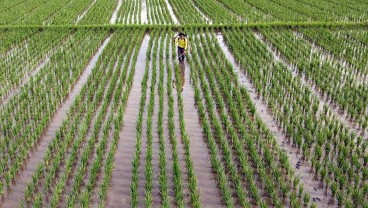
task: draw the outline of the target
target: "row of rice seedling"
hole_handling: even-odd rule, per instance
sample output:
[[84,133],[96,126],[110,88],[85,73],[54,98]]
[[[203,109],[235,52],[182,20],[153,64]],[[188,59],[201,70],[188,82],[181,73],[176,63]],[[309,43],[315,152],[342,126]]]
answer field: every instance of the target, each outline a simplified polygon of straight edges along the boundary
[[242,22],[269,22],[273,20],[274,20],[272,16],[266,13],[264,13],[259,9],[255,8],[245,1],[239,0],[220,0],[222,1],[217,0],[220,4],[224,5],[227,8],[235,13],[239,16],[242,17]]
[[166,0],[148,0],[146,4],[147,6],[148,24],[173,24],[173,21],[170,15],[169,11],[167,7]]
[[350,1],[348,0],[329,0],[329,2],[340,5],[345,6],[349,8],[355,9],[357,11],[363,11],[363,12],[366,10],[364,9],[366,5],[367,5],[365,1],[359,0]]
[[31,78],[29,82],[0,110],[0,117],[1,141],[0,145],[2,157],[0,159],[0,164],[1,173],[0,177],[1,183],[11,186],[11,182],[13,181],[28,155],[30,150],[40,138],[57,108],[68,93],[75,81],[93,53],[98,44],[102,39],[104,34],[103,32],[96,34],[92,31],[80,30],[67,40],[65,44],[57,49],[54,54],[50,57],[50,61],[36,76]]
[[[172,84],[173,74],[176,76],[177,69],[173,68],[170,60],[169,51],[173,43],[170,37],[174,34],[165,30],[154,30],[150,35],[151,37],[148,49],[145,75],[142,81],[142,89],[141,106],[137,122],[137,140],[135,156],[133,161],[133,165],[131,189],[131,207],[143,206],[143,202],[145,207],[157,206],[157,197],[160,198],[159,203],[165,207],[169,207],[174,204],[179,207],[184,207],[190,204],[195,207],[200,207],[200,196],[197,187],[196,177],[189,149],[190,147],[190,140],[186,132],[183,115],[182,98],[179,91],[174,93]],[[155,178],[158,178],[158,182],[160,195],[155,195]],[[154,167],[153,158],[156,158],[154,154],[158,154],[159,159],[158,164],[159,167]],[[168,157],[172,157],[172,169],[167,169]],[[139,175],[144,171],[145,182],[140,184]],[[146,100],[147,83],[150,83],[150,93]],[[179,154],[181,146],[179,142],[183,143],[184,155]],[[175,119],[179,119],[180,127],[175,125]],[[175,118],[175,111],[179,111],[179,118]],[[175,106],[175,99],[179,100],[177,101],[179,106]],[[170,149],[171,155],[166,153],[167,149]],[[142,141],[146,141],[148,143],[142,146]],[[154,116],[156,108],[158,111],[157,116]],[[154,172],[155,168],[159,169],[159,173]],[[180,128],[180,135],[175,129]],[[139,187],[144,185],[144,192],[140,191],[143,187]],[[167,129],[167,134],[164,133],[164,128]],[[153,143],[158,142],[158,147]],[[155,107],[158,100],[158,108]],[[146,110],[147,116],[143,116]],[[164,127],[165,123],[167,123],[168,127]],[[140,149],[145,146],[147,149]],[[167,113],[167,118],[163,117]],[[143,130],[146,130],[146,134],[144,134]],[[188,203],[187,195],[190,201]],[[175,94],[179,97],[175,98]],[[146,121],[146,125],[142,124]],[[186,172],[183,168],[187,168]],[[145,106],[147,103],[147,110]]]
[[[179,121],[181,136],[181,142],[184,146],[184,154],[186,167],[188,172],[187,173],[188,177],[187,180],[189,192],[192,207],[201,207],[200,198],[200,194],[197,185],[197,180],[194,169],[194,165],[191,156],[190,147],[190,143],[191,139],[186,131],[186,128],[184,118],[183,96],[181,95],[182,89],[178,86],[182,86],[185,84],[180,82],[185,81],[180,78],[180,71],[179,67],[177,63],[174,64],[174,69],[168,68],[168,74],[174,73],[176,82],[177,104],[176,109],[179,113]],[[175,51],[175,48],[173,42],[169,41],[172,46],[172,51]],[[172,57],[175,61],[176,58],[175,53],[172,53]],[[169,37],[173,37],[173,33],[169,33]],[[168,82],[170,82],[171,78],[168,78]],[[163,55],[161,59],[164,59]],[[169,65],[168,61],[166,65]]]
[[[103,100],[104,96],[104,91],[112,74],[112,68],[110,65],[109,70],[94,70],[87,83],[81,93],[76,99],[76,102],[72,106],[68,117],[56,135],[56,139],[53,140],[49,146],[43,161],[39,165],[42,174],[46,176],[34,174],[32,182],[31,181],[27,186],[25,193],[25,198],[26,202],[41,206],[44,198],[43,193],[49,192],[54,205],[59,203],[61,195],[66,185],[66,181],[69,177],[76,169],[74,164],[78,165],[78,159],[82,150],[79,150],[86,142],[89,132],[89,128],[93,126],[94,115],[103,115],[103,113],[99,114],[98,107]],[[100,116],[94,120],[96,120],[95,137],[99,130],[98,125],[101,125],[102,116]],[[101,64],[104,62],[100,58],[99,61],[101,68],[108,67],[109,62],[106,64]],[[97,80],[100,82],[93,83],[93,78],[97,76],[105,78]],[[39,192],[37,197],[34,197],[34,192]],[[62,161],[66,161],[65,166],[61,165]],[[78,117],[74,117],[74,115],[81,115]],[[96,95],[92,94],[96,91]],[[38,187],[40,183],[40,188]]]
[[205,1],[201,0],[199,1],[192,1],[192,3],[206,15],[210,18],[213,23],[233,23],[242,22],[242,20],[239,15],[236,14],[222,5],[222,4],[217,1]]
[[298,77],[294,77],[288,69],[283,65],[274,61],[271,54],[263,43],[259,41],[251,31],[234,29],[230,31],[225,31],[225,37],[233,53],[241,65],[252,80],[258,92],[267,102],[278,122],[281,128],[285,130],[289,137],[292,147],[298,148],[303,156],[304,162],[311,166],[313,176],[323,184],[323,188],[331,199],[330,203],[337,199],[339,207],[343,205],[348,207],[359,206],[363,206],[367,203],[366,194],[368,186],[366,182],[368,175],[366,167],[368,161],[366,154],[368,143],[360,136],[358,136],[353,133],[333,116],[326,106],[319,110],[319,101],[311,92],[307,87],[303,85]]
[[92,5],[90,0],[71,0],[73,1],[66,2],[61,8],[48,14],[44,19],[40,20],[40,24],[42,22],[43,25],[58,24],[73,24],[86,10],[88,8]]
[[[61,1],[52,1],[46,2],[46,3],[41,0],[31,0],[21,4],[17,4],[16,6],[12,7],[5,11],[1,12],[2,17],[0,21],[0,24],[5,24],[9,25],[10,24],[19,23],[27,18],[27,16],[33,16],[31,15],[39,16],[43,15],[39,13],[35,13],[38,9],[46,7],[52,5],[57,5],[57,8],[66,2]],[[29,22],[28,23],[32,22],[33,24],[37,23],[39,24],[42,22],[36,22],[32,20],[28,20]],[[49,7],[48,9],[51,10],[55,8]]]
[[277,4],[288,9],[293,10],[299,13],[309,17],[309,18],[314,20],[337,21],[362,21],[366,18],[362,14],[354,9],[344,6],[328,2],[322,2],[314,0],[308,1],[303,0],[299,2],[294,1],[290,0],[282,1],[278,1],[272,0]]
[[[326,60],[321,52],[317,51],[313,51],[312,47],[306,40],[295,37],[292,31],[286,30],[279,31],[275,30],[262,30],[262,34],[302,73],[318,87],[321,93],[325,93],[336,103],[349,113],[349,117],[357,121],[364,130],[368,127],[368,113],[366,112],[368,100],[368,88],[361,84],[360,79],[356,73],[353,73],[353,70],[346,67],[338,63]],[[356,57],[360,57],[358,54]]]
[[12,90],[20,87],[23,82],[27,81],[27,79],[30,75],[35,70],[38,65],[46,60],[47,56],[52,54],[54,50],[56,50],[59,44],[64,44],[62,40],[68,38],[69,30],[65,29],[66,30],[45,30],[37,33],[29,37],[22,42],[12,48],[12,50],[5,53],[0,62],[0,68],[2,69],[0,72],[0,79],[4,81],[2,81],[2,86],[0,90],[0,98],[12,94]]
[[103,0],[98,0],[88,11],[81,21],[78,22],[78,24],[105,24],[109,23],[112,15],[117,5],[117,1]]
[[2,43],[0,46],[0,57],[3,58],[5,57],[7,53],[11,53],[11,51],[16,50],[15,48],[19,47],[20,43],[24,43],[27,39],[32,37],[33,35],[38,33],[39,31],[35,30],[37,29],[25,28],[21,29],[17,28],[18,29],[2,29],[0,33],[0,42]]
[[[344,3],[340,3],[325,1],[322,3],[316,0],[308,1],[303,0],[298,2],[292,0],[276,1],[267,1],[263,0],[259,1],[251,0],[244,1],[232,0],[193,1],[171,0],[167,1],[172,5],[174,12],[183,23],[203,23],[205,20],[201,13],[209,16],[214,23],[276,21],[342,21],[363,22],[367,17],[367,11],[358,7],[352,7]],[[78,1],[74,0],[62,1],[43,2],[39,0],[32,0],[25,2],[21,2],[12,6],[8,3],[10,9],[2,11],[3,17],[0,24],[68,24],[72,23],[83,24],[105,24],[109,22],[112,14],[119,1],[96,0],[90,1]],[[148,14],[148,24],[173,24],[165,0],[152,0],[145,3]],[[122,6],[117,16],[120,23],[142,23],[140,16],[145,2],[135,0],[122,3]],[[366,4],[354,1],[359,5]]]
[[140,24],[142,20],[141,19],[142,2],[140,1],[125,1],[122,5],[120,9],[117,14],[117,23],[128,24]]
[[9,0],[5,0],[1,2],[0,1],[0,6],[2,9],[1,8],[0,13],[5,11],[11,8],[15,7],[24,3],[25,3],[24,1],[20,0],[13,0],[15,1]]
[[[66,2],[64,1],[55,1],[41,2],[41,4],[30,11],[21,16],[15,15],[14,16],[15,20],[10,24],[26,25],[24,24],[43,24],[45,20],[46,20],[52,15],[60,10],[64,7],[66,3],[70,2],[72,0],[70,0]],[[28,2],[29,5],[25,6],[34,6],[29,3]]]
[[[221,155],[221,161],[213,161],[214,168],[219,175],[219,184],[226,206],[233,206],[238,204],[244,207],[249,207],[253,205],[264,206],[274,206],[281,207],[288,203],[292,206],[300,206],[304,197],[306,205],[309,203],[308,194],[304,192],[298,178],[293,176],[293,171],[283,153],[277,146],[276,142],[271,133],[254,113],[254,107],[251,103],[245,89],[240,87],[236,76],[230,63],[226,61],[225,55],[214,51],[219,51],[220,47],[216,44],[209,44],[217,39],[212,34],[207,33],[195,39],[194,42],[201,47],[193,47],[197,57],[193,58],[194,63],[191,67],[193,71],[194,86],[196,93],[196,99],[204,128],[205,132],[209,131],[205,136],[209,138],[209,133],[213,132],[215,143],[209,140],[210,153],[217,157]],[[228,173],[229,179],[223,181],[222,168]],[[219,151],[215,153],[212,149],[216,149],[211,145],[218,145]],[[205,106],[199,104],[203,102],[201,97],[205,98]],[[237,195],[230,195],[231,191]]]
[[[125,42],[140,43],[143,32],[136,29],[133,40],[127,38],[122,42],[119,36],[127,36],[127,32],[123,32],[119,31],[115,32],[113,38],[99,61],[98,67],[95,68],[87,83],[68,114],[68,119],[64,122],[62,127],[59,131],[56,138],[52,142],[44,159],[39,165],[33,179],[27,186],[25,194],[25,204],[31,203],[35,206],[45,206],[47,202],[52,206],[66,205],[67,206],[87,206],[97,202],[92,201],[93,193],[100,189],[99,196],[100,204],[103,205],[107,192],[107,188],[109,181],[105,178],[111,175],[112,160],[118,138],[119,130],[122,122],[124,109],[130,89],[134,71],[130,64],[131,60],[136,44],[129,45]],[[99,189],[96,184],[102,174],[104,178]],[[93,94],[97,89],[97,95]],[[75,115],[81,115],[76,118]]]
[[[368,75],[368,63],[366,58],[368,55],[368,36],[366,30],[354,29],[350,31],[348,30],[338,30],[323,28],[325,29],[306,29],[300,30],[303,34],[307,38],[317,45],[321,47],[338,58],[346,62],[352,66],[362,74],[364,75]],[[351,35],[347,37],[339,34],[343,34],[349,31]],[[356,35],[361,37],[355,37]]]
[[176,16],[181,23],[203,23],[206,21],[196,9],[194,5],[190,2],[182,0],[166,0],[169,2],[173,9],[173,11]]

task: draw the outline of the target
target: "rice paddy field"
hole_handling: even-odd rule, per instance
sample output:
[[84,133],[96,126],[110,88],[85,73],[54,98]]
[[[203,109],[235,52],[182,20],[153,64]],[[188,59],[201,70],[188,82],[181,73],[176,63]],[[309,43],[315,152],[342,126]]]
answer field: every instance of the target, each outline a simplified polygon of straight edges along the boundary
[[[0,5],[0,207],[214,207],[368,207],[368,1],[364,0],[65,0],[1,0]],[[189,45],[184,63],[179,63],[175,38],[180,31],[186,33]]]

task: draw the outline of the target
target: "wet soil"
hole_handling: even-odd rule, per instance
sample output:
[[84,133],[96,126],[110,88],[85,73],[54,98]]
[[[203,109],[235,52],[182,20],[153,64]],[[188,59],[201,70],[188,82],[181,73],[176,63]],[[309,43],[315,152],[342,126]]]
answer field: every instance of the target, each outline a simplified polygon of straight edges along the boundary
[[18,204],[23,197],[27,182],[30,181],[33,174],[39,162],[42,161],[45,154],[50,143],[55,137],[57,130],[61,127],[62,123],[65,119],[70,108],[76,97],[80,92],[83,86],[86,82],[88,78],[96,64],[99,57],[109,42],[112,36],[108,36],[105,40],[96,53],[92,58],[81,75],[72,89],[71,92],[65,100],[61,105],[55,114],[52,118],[48,127],[45,132],[39,140],[38,146],[36,146],[34,151],[31,152],[21,172],[19,177],[10,189],[5,192],[4,195],[5,196],[2,201],[2,206],[10,208],[20,206]]

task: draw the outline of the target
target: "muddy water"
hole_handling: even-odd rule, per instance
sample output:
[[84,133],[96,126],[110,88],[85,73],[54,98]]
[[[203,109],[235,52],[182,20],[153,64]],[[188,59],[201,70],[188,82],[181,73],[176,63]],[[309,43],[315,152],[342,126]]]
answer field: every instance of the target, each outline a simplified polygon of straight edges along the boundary
[[25,165],[23,170],[20,174],[19,180],[18,178],[15,183],[8,192],[4,194],[5,196],[3,200],[2,207],[17,207],[19,202],[24,196],[24,191],[27,183],[31,178],[36,168],[38,163],[42,160],[52,139],[54,139],[57,131],[61,126],[67,115],[67,112],[82,88],[83,87],[96,64],[99,57],[102,53],[104,49],[110,41],[111,35],[110,35],[99,48],[96,54],[92,58],[71,91],[71,92],[66,99],[61,105],[51,120],[50,124],[43,135],[39,140],[39,144],[34,151],[30,153],[29,158]]
[[167,1],[169,0],[165,0],[165,2],[169,11],[171,18],[172,19],[174,24],[177,25],[181,24],[180,23],[173,11],[173,10],[169,2]]
[[141,16],[141,22],[142,24],[146,24],[148,23],[147,10],[146,0],[142,0]]
[[148,47],[149,37],[147,34],[144,38],[138,54],[135,72],[133,80],[132,87],[126,107],[124,115],[123,129],[121,131],[117,149],[114,159],[114,168],[112,172],[111,184],[106,203],[106,207],[130,207],[130,189],[132,174],[132,163],[134,158],[136,139],[136,122],[138,117],[141,93],[141,81],[142,81],[145,69],[146,57],[146,52]]
[[210,157],[209,152],[203,140],[202,129],[199,123],[199,117],[196,109],[195,108],[194,91],[190,83],[190,69],[189,65],[185,62],[184,64],[180,64],[181,78],[184,83],[182,94],[183,98],[184,114],[184,119],[186,126],[186,130],[190,139],[190,151],[191,157],[193,161],[195,173],[197,178],[197,182],[198,188],[201,194],[201,202],[202,206],[207,207],[219,207],[222,203],[220,194],[217,187],[215,178],[212,173],[213,173],[210,162]]
[[275,60],[283,64],[292,74],[294,78],[298,77],[302,84],[311,90],[314,96],[315,96],[328,107],[333,114],[335,118],[341,122],[352,131],[358,135],[363,135],[366,139],[368,136],[368,130],[365,131],[359,128],[359,124],[351,119],[349,119],[347,115],[343,109],[326,96],[324,94],[318,87],[318,86],[311,82],[306,80],[305,75],[298,70],[297,67],[289,63],[286,58],[281,55],[279,51],[268,42],[265,39],[259,32],[255,31],[255,36],[262,42],[263,42],[274,57]]
[[291,147],[287,141],[288,141],[286,136],[283,132],[281,128],[279,128],[276,121],[273,117],[265,102],[260,97],[252,83],[251,79],[242,73],[240,68],[224,41],[222,34],[218,34],[217,37],[219,43],[228,60],[229,60],[239,77],[240,83],[248,89],[248,92],[253,103],[255,104],[257,113],[266,125],[273,133],[280,147],[285,150],[288,156],[291,166],[294,167],[295,175],[300,177],[300,181],[304,184],[304,189],[310,193],[312,199],[316,199],[315,203],[318,206],[327,206],[328,198],[324,196],[323,190],[319,189],[319,183],[313,179],[313,175],[309,173],[310,165],[301,161],[301,156],[303,155],[298,154],[296,149]]
[[122,0],[119,0],[118,3],[118,4],[112,15],[110,22],[110,24],[114,24],[116,23],[117,15],[117,14],[120,9],[122,5]]
[[83,12],[82,14],[78,15],[77,19],[75,20],[75,24],[78,24],[84,17],[87,13],[97,1],[98,0],[94,0]]

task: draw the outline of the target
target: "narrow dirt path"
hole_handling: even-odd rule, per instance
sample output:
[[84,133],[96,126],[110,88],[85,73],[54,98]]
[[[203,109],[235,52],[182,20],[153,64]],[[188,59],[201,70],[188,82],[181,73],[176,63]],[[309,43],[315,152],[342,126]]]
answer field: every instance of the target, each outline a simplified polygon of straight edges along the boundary
[[122,5],[122,0],[119,0],[118,3],[118,4],[112,15],[110,22],[110,24],[114,24],[116,23],[117,15],[117,14],[120,9]]
[[106,207],[130,207],[130,188],[132,176],[132,162],[134,158],[136,139],[136,123],[138,116],[139,106],[141,95],[141,82],[143,78],[146,60],[146,53],[149,41],[149,35],[146,35],[143,40],[138,55],[135,72],[133,80],[132,87],[125,111],[123,128],[121,132],[116,153],[114,159],[114,168],[112,172],[111,185],[106,204]]
[[186,131],[190,138],[190,151],[192,158],[197,179],[198,185],[199,190],[201,194],[201,204],[205,207],[221,207],[221,197],[217,187],[212,168],[211,168],[209,151],[207,149],[206,145],[203,140],[202,129],[199,123],[199,117],[196,109],[195,111],[194,91],[190,83],[190,65],[186,63],[179,69],[181,70],[182,82],[184,81],[183,92],[182,90],[184,113],[184,119],[186,126]]
[[301,83],[309,88],[312,92],[314,96],[315,96],[328,107],[333,114],[335,118],[348,127],[352,131],[358,135],[362,135],[366,140],[368,136],[368,130],[365,131],[360,128],[358,123],[348,118],[344,110],[330,99],[328,99],[328,96],[324,96],[319,88],[315,84],[310,82],[305,79],[305,75],[297,69],[297,67],[288,62],[286,58],[282,56],[280,52],[267,41],[262,34],[256,31],[254,33],[257,39],[264,43],[265,45],[273,56],[275,60],[283,64],[292,73],[293,77],[299,77]]
[[295,175],[300,177],[300,181],[304,184],[304,189],[310,193],[311,198],[319,198],[320,200],[315,202],[318,207],[327,206],[328,202],[328,199],[324,197],[323,190],[319,189],[319,185],[318,181],[313,180],[313,176],[309,173],[310,165],[305,162],[301,162],[302,155],[297,153],[296,149],[291,147],[288,142],[286,136],[278,125],[264,100],[261,99],[250,78],[243,73],[240,68],[224,41],[222,34],[217,34],[217,39],[224,53],[229,61],[232,65],[238,75],[241,86],[242,85],[248,89],[248,92],[253,103],[255,103],[257,113],[266,125],[268,129],[272,131],[277,141],[279,146],[287,153],[291,166],[294,167]]
[[36,168],[38,163],[42,160],[52,139],[54,139],[57,131],[61,126],[64,120],[67,116],[67,112],[84,85],[96,64],[98,59],[109,42],[111,38],[111,35],[105,39],[103,43],[98,49],[96,53],[92,58],[88,64],[66,99],[61,105],[51,120],[49,125],[42,137],[38,145],[35,150],[30,153],[29,159],[24,166],[19,178],[13,186],[11,190],[4,194],[4,198],[2,206],[11,208],[16,207],[24,195],[24,191],[27,183],[31,178]]

